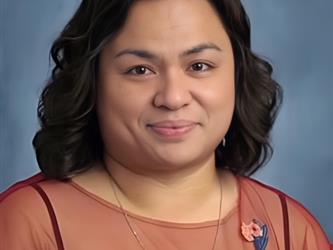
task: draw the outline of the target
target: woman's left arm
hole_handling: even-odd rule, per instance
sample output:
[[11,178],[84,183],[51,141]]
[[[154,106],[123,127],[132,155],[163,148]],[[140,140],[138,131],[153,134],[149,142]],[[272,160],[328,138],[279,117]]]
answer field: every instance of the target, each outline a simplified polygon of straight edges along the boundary
[[321,250],[330,250],[331,246],[328,238],[323,229],[319,223],[315,218],[303,205],[296,201],[288,197],[287,202],[289,222],[290,237],[291,249],[298,249]]

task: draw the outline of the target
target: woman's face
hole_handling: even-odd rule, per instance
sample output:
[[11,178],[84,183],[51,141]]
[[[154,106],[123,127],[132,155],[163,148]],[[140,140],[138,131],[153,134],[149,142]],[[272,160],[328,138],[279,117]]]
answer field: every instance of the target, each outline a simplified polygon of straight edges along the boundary
[[235,95],[234,62],[231,43],[218,15],[208,1],[198,0],[143,0],[135,3],[131,9],[127,20],[121,31],[101,52],[99,74],[97,108],[101,131],[107,155],[117,162],[128,168],[157,170],[193,166],[214,160],[214,152],[229,128],[234,108]]

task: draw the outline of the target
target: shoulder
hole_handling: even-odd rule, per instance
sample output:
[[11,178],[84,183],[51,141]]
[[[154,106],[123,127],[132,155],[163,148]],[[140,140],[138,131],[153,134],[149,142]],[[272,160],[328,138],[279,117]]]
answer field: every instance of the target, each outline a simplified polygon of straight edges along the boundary
[[[282,219],[285,223],[287,218],[288,220],[290,234],[290,238],[293,245],[302,248],[306,246],[310,249],[327,249],[329,242],[328,238],[317,219],[314,216],[304,205],[295,199],[278,189],[254,179],[247,177],[238,177],[240,188],[245,195],[247,199],[252,200],[249,202],[261,203],[266,213],[273,217],[277,215]],[[259,204],[255,204],[258,208]],[[318,244],[322,248],[318,248]],[[285,206],[285,212],[283,210]]]
[[40,219],[46,212],[44,206],[43,201],[36,191],[30,186],[26,186],[9,193],[7,192],[5,197],[0,201],[0,225],[7,225],[7,229],[10,228],[14,228],[21,224],[27,230],[32,230],[40,220]]
[[37,174],[29,178],[16,183],[0,194],[0,221],[6,221],[12,225],[14,225],[14,222],[26,223],[26,226],[33,226],[34,223],[39,223],[43,216],[47,218],[47,209],[43,200],[39,193],[33,187],[33,185],[47,181],[45,177],[41,174]]
[[[41,182],[46,179],[41,175],[37,175],[15,184],[4,192],[0,194],[0,238],[6,240],[2,242],[7,248],[5,249],[52,249],[55,244],[54,240],[50,237],[53,233],[52,227],[47,209],[43,200],[36,190],[30,185]],[[16,241],[19,237],[20,241]]]
[[30,186],[24,186],[26,187],[21,187],[21,188],[14,191],[9,192],[5,193],[7,194],[2,196],[2,198],[0,202],[0,210],[1,212],[8,211],[8,213],[16,209],[17,209],[21,208],[25,210],[29,209],[30,205],[34,207],[40,203],[41,203],[40,197],[39,197],[37,192]]
[[276,188],[269,185],[263,183],[257,180],[247,177],[239,177],[240,181],[241,188],[250,196],[259,196],[266,207],[271,207],[272,203],[271,202],[275,203],[277,202],[282,205],[281,202],[285,202],[289,213],[292,213],[293,218],[297,218],[302,221],[310,223],[314,222],[316,219],[308,209],[300,202],[290,196],[284,192]]
[[261,195],[264,195],[276,197],[280,196],[289,197],[284,192],[274,187],[257,180],[249,177],[240,176],[236,177],[238,178],[240,185],[240,186],[248,191],[250,191],[250,190],[257,193]]
[[38,183],[46,179],[42,174],[38,174],[29,178],[14,184],[2,193],[0,193],[0,209],[3,211],[5,208],[9,212],[14,209],[23,208],[28,209],[30,205],[36,206],[41,201],[38,194],[31,185]]
[[41,173],[39,173],[26,179],[18,182],[9,187],[8,189],[1,193],[0,194],[0,202],[4,200],[8,196],[23,188],[28,187],[32,184],[42,182],[40,181],[46,180],[46,177]]
[[[281,200],[285,201],[289,212],[292,212],[299,216],[304,217],[304,220],[311,222],[315,219],[311,212],[300,202],[290,196],[284,192],[276,188],[254,179],[247,177],[239,177],[242,188],[247,190],[244,192],[251,192],[263,198],[267,198],[262,200],[263,202],[267,202],[267,206],[271,206],[270,202],[273,199],[281,201]],[[272,199],[266,199],[270,197]]]
[[48,200],[52,203],[51,201],[53,197],[51,196],[56,192],[63,196],[64,192],[66,192],[69,185],[64,181],[60,181],[52,179],[48,179],[41,173],[40,173],[24,180],[18,182],[14,184],[2,193],[0,193],[0,209],[4,211],[5,207],[8,212],[12,211],[16,211],[19,209],[21,209],[28,213],[30,209],[34,211],[38,208],[39,209],[46,208],[46,200]]

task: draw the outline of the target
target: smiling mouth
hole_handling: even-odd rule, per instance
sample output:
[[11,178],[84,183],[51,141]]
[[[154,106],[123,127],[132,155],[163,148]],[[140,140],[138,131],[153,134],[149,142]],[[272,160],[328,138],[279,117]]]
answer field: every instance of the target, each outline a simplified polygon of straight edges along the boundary
[[158,122],[153,124],[149,124],[148,126],[151,130],[152,131],[160,137],[168,139],[180,139],[182,138],[193,130],[198,124],[198,123],[191,121],[179,120],[181,121],[166,121]]

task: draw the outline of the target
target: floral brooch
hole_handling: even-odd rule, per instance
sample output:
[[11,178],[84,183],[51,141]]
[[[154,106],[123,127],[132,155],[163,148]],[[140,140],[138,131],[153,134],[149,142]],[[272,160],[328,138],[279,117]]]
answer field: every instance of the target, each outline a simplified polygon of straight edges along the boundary
[[263,250],[267,247],[268,241],[268,229],[267,225],[264,224],[257,220],[253,219],[250,224],[245,224],[243,221],[241,228],[241,232],[243,236],[246,240],[250,242],[254,242],[255,248],[257,250]]

